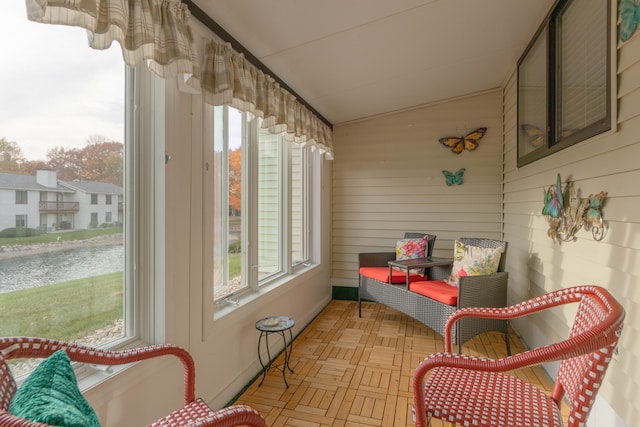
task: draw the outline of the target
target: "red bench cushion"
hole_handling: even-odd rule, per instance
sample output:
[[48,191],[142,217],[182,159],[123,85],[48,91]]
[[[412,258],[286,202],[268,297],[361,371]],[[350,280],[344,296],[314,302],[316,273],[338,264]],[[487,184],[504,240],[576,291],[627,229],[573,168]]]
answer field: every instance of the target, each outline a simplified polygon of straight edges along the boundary
[[[373,279],[386,283],[389,283],[389,267],[362,267],[359,269],[360,275]],[[406,283],[406,272],[402,271],[392,270],[392,283]],[[417,281],[424,281],[426,277],[415,274],[410,274],[409,278],[410,282]]]
[[436,281],[418,281],[410,283],[409,288],[412,291],[451,306],[456,306],[458,297],[458,288],[452,286],[441,280]]

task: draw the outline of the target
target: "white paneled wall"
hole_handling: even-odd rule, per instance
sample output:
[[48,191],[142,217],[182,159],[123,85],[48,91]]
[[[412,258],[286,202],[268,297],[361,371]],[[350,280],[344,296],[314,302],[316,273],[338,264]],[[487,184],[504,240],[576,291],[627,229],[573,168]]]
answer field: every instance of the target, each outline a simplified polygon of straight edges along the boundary
[[[627,313],[619,354],[614,358],[599,394],[598,404],[589,420],[589,426],[636,426],[640,417],[640,369],[640,342],[637,338],[640,332],[640,189],[640,117],[640,36],[636,35],[618,49],[618,111],[616,131],[581,143],[521,168],[516,167],[517,112],[516,75],[510,78],[504,88],[504,126],[505,146],[504,169],[504,237],[510,243],[507,269],[510,274],[509,298],[513,302],[556,289],[581,284],[597,284],[605,287],[623,303]],[[544,190],[554,183],[559,172],[564,183],[569,178],[584,197],[602,191],[608,192],[602,213],[610,228],[604,240],[597,242],[584,230],[577,233],[577,241],[555,245],[547,235],[547,222],[541,214]],[[517,322],[515,326],[530,346],[535,346],[566,336],[571,320],[571,313],[562,312],[547,316],[541,316],[530,322]]]
[[[426,232],[437,235],[434,254],[444,256],[452,254],[454,239],[465,236],[476,237],[501,238],[501,221],[502,97],[499,90],[368,119],[334,127],[333,194],[333,259],[332,284],[336,286],[357,286],[358,268],[357,254],[361,252],[392,251],[398,238],[402,237],[405,231]],[[488,128],[475,151],[465,151],[457,155],[437,141],[442,137],[463,135],[479,127]],[[465,168],[463,185],[446,186],[442,170],[455,171]]]

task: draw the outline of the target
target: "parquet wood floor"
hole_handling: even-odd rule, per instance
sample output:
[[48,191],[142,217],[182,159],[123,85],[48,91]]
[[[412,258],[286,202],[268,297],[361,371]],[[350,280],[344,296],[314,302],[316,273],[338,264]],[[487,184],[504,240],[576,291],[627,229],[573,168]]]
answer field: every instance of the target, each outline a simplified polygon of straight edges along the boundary
[[[411,414],[413,393],[411,387],[412,374],[417,364],[429,354],[444,350],[443,339],[429,328],[402,313],[378,303],[363,303],[362,319],[358,317],[357,302],[333,300],[294,340],[290,364],[294,373],[287,372],[288,389],[284,383],[281,371],[270,369],[262,386],[258,387],[261,377],[254,381],[234,403],[250,405],[259,411],[271,427],[385,426],[414,426]],[[503,335],[498,333],[486,333],[467,342],[463,347],[463,352],[495,358],[507,356]],[[517,370],[514,374],[547,390],[551,390],[552,382],[540,367]],[[524,350],[524,345],[511,333],[511,348],[514,353]],[[282,366],[284,354],[280,354],[273,363]],[[434,419],[431,424],[435,427],[448,425]]]

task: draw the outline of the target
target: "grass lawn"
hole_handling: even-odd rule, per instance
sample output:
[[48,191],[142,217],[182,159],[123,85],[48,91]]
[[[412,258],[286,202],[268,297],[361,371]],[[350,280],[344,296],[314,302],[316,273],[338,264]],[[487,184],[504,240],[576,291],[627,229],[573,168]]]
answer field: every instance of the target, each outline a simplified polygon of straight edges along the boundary
[[0,311],[2,318],[0,325],[0,336],[11,336],[18,335],[54,338],[64,340],[71,340],[83,337],[90,332],[112,323],[123,316],[123,273],[119,272],[34,288],[0,294]]

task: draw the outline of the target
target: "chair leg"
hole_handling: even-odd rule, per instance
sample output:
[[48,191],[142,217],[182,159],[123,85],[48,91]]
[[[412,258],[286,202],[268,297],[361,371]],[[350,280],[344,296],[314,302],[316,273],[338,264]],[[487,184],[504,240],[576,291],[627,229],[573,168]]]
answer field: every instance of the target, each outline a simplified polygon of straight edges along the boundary
[[505,332],[505,338],[507,354],[509,356],[511,356],[511,350],[509,334],[508,329]]
[[361,302],[361,287],[359,282],[358,293],[358,313],[360,319],[362,317]]

